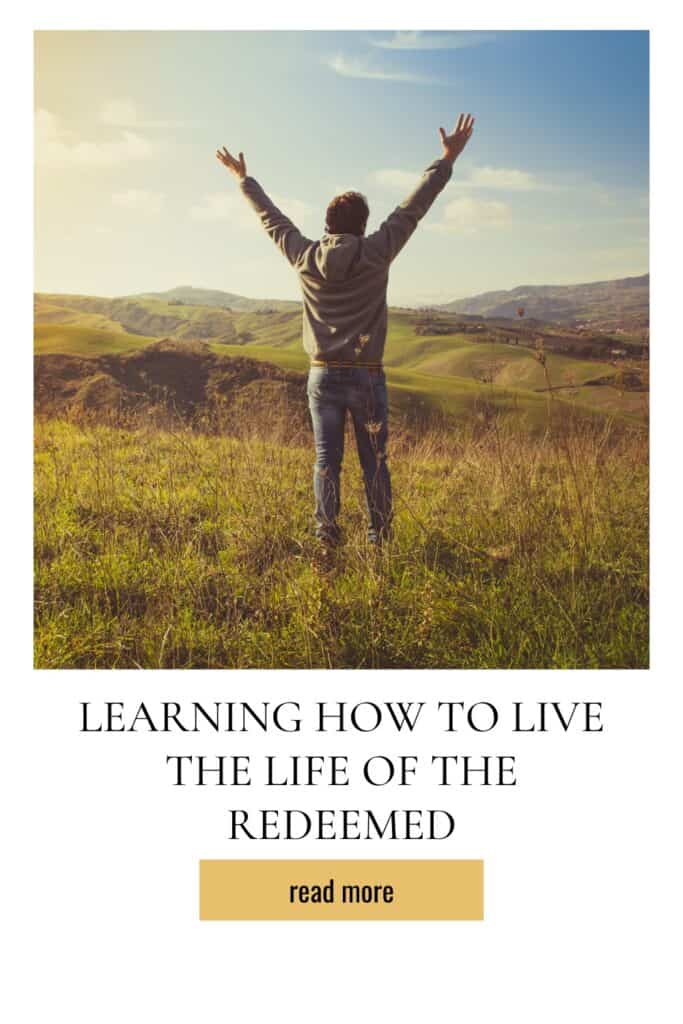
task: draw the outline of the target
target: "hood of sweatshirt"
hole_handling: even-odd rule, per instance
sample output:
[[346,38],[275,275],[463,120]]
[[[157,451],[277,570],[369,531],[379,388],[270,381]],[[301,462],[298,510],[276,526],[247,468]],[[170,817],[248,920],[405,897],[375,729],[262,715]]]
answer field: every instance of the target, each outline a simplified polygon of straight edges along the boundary
[[329,281],[340,281],[348,277],[360,258],[362,245],[362,237],[350,233],[337,234],[329,234],[325,233],[320,240],[315,258],[317,267],[322,277]]

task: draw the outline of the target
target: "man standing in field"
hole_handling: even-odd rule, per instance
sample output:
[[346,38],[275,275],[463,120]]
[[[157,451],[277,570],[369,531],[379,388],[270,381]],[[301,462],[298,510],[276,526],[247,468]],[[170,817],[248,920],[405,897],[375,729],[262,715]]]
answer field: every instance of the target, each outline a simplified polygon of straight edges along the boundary
[[349,191],[331,200],[326,213],[325,233],[319,241],[307,239],[271,201],[256,180],[247,175],[243,153],[236,159],[224,148],[215,155],[240,180],[241,190],[260,218],[264,228],[298,273],[303,299],[303,343],[311,361],[308,379],[308,394],[316,452],[314,472],[315,522],[323,560],[329,561],[340,538],[338,520],[346,412],[351,413],[359,459],[363,472],[369,520],[369,542],[378,546],[389,534],[392,516],[391,480],[387,464],[388,410],[386,383],[382,364],[387,328],[387,291],[389,267],[451,177],[453,164],[472,134],[473,116],[461,114],[452,135],[439,128],[443,155],[430,164],[415,191],[394,210],[375,233],[364,236],[370,210],[363,194]]

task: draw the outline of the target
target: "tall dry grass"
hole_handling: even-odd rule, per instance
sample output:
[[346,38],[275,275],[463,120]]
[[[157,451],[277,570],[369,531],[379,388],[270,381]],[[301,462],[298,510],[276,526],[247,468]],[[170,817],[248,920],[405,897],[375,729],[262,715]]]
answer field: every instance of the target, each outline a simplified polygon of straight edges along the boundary
[[468,422],[394,423],[389,452],[395,495],[395,533],[379,558],[366,544],[362,485],[350,437],[342,480],[342,525],[346,536],[338,573],[323,577],[313,569],[312,502],[312,445],[306,428],[275,402],[257,427],[247,410],[189,428],[167,411],[123,425],[51,420],[36,423],[36,608],[35,661],[39,667],[247,668],[252,667],[411,667],[440,668],[643,667],[648,662],[648,494],[647,439],[643,432],[554,410],[550,397],[546,430],[534,436],[487,410]]

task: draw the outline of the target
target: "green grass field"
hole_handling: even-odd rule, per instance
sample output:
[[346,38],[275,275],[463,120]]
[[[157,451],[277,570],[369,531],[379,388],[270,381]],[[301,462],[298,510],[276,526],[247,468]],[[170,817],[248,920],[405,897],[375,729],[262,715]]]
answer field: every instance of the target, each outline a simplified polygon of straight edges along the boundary
[[[294,429],[284,403],[261,408],[270,393],[264,381],[237,392],[227,435],[193,432],[184,423],[155,418],[119,426],[38,419],[36,423],[35,589],[36,594],[35,664],[40,667],[539,668],[645,667],[648,662],[648,543],[647,394],[586,383],[615,370],[608,364],[549,353],[545,368],[532,351],[465,334],[416,336],[416,315],[391,311],[386,356],[392,418],[390,456],[396,499],[395,537],[378,560],[366,544],[362,489],[352,438],[347,438],[342,520],[346,538],[336,573],[322,577],[313,567],[311,438]],[[301,345],[301,312],[237,313],[148,299],[131,314],[143,331],[170,329],[172,338],[203,336],[220,357],[245,356],[303,372],[309,363]],[[130,352],[156,341],[156,334],[127,333],[115,301],[44,295],[37,304],[35,351],[89,357]]]
[[198,435],[180,426],[172,430],[81,427],[54,420],[36,423],[36,616],[35,659],[37,667],[137,667],[556,668],[641,667],[648,665],[647,488],[646,439],[634,431],[614,438],[607,428],[583,423],[535,438],[505,425],[426,434],[416,443],[396,435],[390,453],[397,507],[394,538],[378,561],[366,545],[361,484],[351,445],[343,478],[343,526],[346,536],[337,574],[323,578],[312,569],[311,496],[312,453],[309,445],[292,444],[286,422],[233,437]]

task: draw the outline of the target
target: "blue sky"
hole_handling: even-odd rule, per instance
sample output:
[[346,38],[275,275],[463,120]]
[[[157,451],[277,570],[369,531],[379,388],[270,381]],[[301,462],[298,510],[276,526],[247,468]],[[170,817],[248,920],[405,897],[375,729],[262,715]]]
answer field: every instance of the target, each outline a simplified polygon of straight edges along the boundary
[[218,144],[245,153],[248,170],[310,238],[322,234],[325,205],[338,190],[355,187],[368,195],[371,231],[410,190],[424,168],[440,153],[439,124],[451,130],[461,109],[476,116],[475,132],[447,187],[391,270],[389,301],[397,305],[442,301],[520,284],[571,283],[640,274],[648,270],[648,35],[644,32],[40,32],[36,34],[36,289],[112,295],[191,284],[259,297],[299,298],[297,279],[242,199],[235,181],[214,157]]

